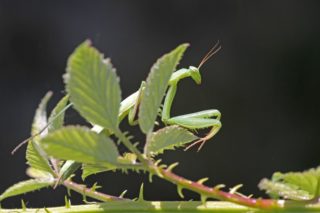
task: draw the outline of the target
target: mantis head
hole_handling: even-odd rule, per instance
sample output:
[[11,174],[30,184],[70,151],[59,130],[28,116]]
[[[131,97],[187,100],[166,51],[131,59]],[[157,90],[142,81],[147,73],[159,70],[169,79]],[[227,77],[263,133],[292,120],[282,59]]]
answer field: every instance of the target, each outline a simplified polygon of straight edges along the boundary
[[191,66],[189,68],[190,72],[191,71],[190,75],[193,80],[198,84],[201,84],[201,77],[199,68]]

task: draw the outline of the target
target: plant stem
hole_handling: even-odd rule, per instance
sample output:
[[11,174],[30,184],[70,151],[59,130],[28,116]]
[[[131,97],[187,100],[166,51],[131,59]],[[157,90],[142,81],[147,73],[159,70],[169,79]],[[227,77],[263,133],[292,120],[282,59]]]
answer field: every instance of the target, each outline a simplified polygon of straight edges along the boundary
[[[211,187],[206,186],[200,183],[192,181],[177,175],[168,170],[157,167],[152,167],[154,168],[150,168],[153,173],[156,174],[160,173],[161,174],[160,178],[164,179],[177,185],[181,187],[198,193],[202,196],[214,198],[219,200],[228,201],[250,207],[268,209],[275,209],[283,207],[278,200],[268,199],[257,199],[251,198],[244,196],[223,191],[217,188]],[[154,171],[155,168],[159,171]]]
[[213,198],[224,201],[228,201],[250,207],[265,209],[272,209],[295,208],[303,208],[311,202],[303,202],[287,201],[270,199],[266,199],[258,198],[258,199],[245,196],[235,193],[228,192],[224,191],[219,188],[211,187],[206,186],[199,182],[196,182],[189,180],[174,173],[169,169],[164,169],[156,165],[152,160],[146,159],[143,155],[130,141],[119,129],[115,134],[123,143],[130,151],[137,155],[139,160],[146,169],[149,172],[176,185],[182,189],[183,188],[196,192],[205,200],[208,198]]
[[[165,212],[169,213],[182,212],[196,213],[200,212],[205,213],[222,213],[220,212],[229,213],[271,213],[275,211],[270,211],[255,209],[248,207],[243,206],[228,202],[218,201],[211,201],[204,204],[200,202],[194,201],[184,201],[180,202],[176,201],[154,202],[146,202],[148,201],[141,202],[123,201],[121,202],[112,202],[95,204],[79,205],[71,206],[70,208],[64,207],[60,207],[32,209],[1,209],[0,211],[4,213],[21,212],[27,213],[32,212],[46,213],[50,212],[61,213],[83,213],[87,212],[94,213],[102,212],[117,213],[139,212],[140,213],[153,213]],[[278,213],[291,213],[314,212],[320,212],[320,207],[317,203],[316,205],[310,205],[303,208],[293,208],[289,209],[285,208],[277,210]]]
[[70,189],[83,195],[86,196],[99,200],[104,202],[109,201],[124,201],[129,199],[127,199],[110,195],[95,191],[89,188],[88,188],[84,185],[78,184],[69,180],[65,180],[62,184],[63,185],[69,189]]
[[130,141],[121,131],[119,128],[118,130],[114,132],[115,136],[119,138],[122,142],[132,153],[136,154],[139,161],[146,166],[148,166],[149,162],[142,154]]

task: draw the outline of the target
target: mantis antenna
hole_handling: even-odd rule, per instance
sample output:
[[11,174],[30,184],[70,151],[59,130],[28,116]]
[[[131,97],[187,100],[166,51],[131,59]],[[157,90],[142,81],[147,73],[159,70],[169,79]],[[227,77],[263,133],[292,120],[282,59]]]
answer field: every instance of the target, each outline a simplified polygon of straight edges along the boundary
[[16,151],[25,144],[29,142],[30,140],[39,135],[44,131],[51,125],[53,121],[63,113],[74,104],[71,103],[69,104],[55,116],[53,117],[52,121],[47,123],[39,132],[31,136],[20,143],[13,149],[11,153],[12,155],[15,154]]
[[200,69],[204,63],[205,63],[214,55],[221,49],[220,41],[218,40],[216,43],[210,50],[203,58],[198,66],[198,69]]

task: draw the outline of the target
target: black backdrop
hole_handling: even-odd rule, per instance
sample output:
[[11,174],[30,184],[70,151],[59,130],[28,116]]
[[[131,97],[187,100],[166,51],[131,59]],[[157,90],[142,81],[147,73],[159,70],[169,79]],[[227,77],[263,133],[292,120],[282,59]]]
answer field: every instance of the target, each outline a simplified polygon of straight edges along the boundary
[[[95,46],[111,58],[120,77],[124,97],[130,94],[138,88],[141,80],[145,79],[150,67],[156,59],[182,42],[190,42],[191,46],[188,50],[180,66],[198,65],[201,58],[218,39],[222,44],[222,50],[202,68],[203,83],[199,87],[190,80],[181,81],[173,108],[173,115],[187,113],[217,107],[222,113],[223,128],[216,137],[206,144],[202,152],[188,151],[169,152],[162,157],[167,162],[180,161],[180,166],[175,170],[180,174],[192,179],[208,176],[210,185],[221,183],[231,186],[240,183],[244,184],[243,192],[260,196],[265,195],[256,188],[260,178],[268,177],[275,171],[302,170],[319,165],[319,139],[320,103],[319,98],[320,72],[320,14],[318,1],[176,1],[68,1],[63,3],[44,1],[2,1],[0,3],[0,93],[1,97],[0,172],[0,192],[4,191],[10,185],[27,178],[25,172],[24,148],[11,157],[10,153],[15,145],[29,136],[30,126],[35,108],[46,91],[51,90],[56,93],[48,109],[63,95],[64,87],[61,76],[64,72],[67,58],[77,45],[89,37]],[[115,195],[120,194],[122,190],[129,189],[128,196],[132,197],[137,196],[140,183],[145,181],[145,198],[151,200],[179,200],[174,186],[155,177],[153,184],[148,184],[146,176],[134,174],[108,173],[88,178],[88,182],[92,184],[97,181],[104,186],[102,190]],[[49,189],[23,196],[28,206],[48,206],[62,204],[66,191],[61,187],[53,191]],[[6,207],[20,207],[20,197],[8,199],[2,203]],[[66,116],[69,123],[81,121],[76,112],[71,112]],[[186,200],[200,198],[192,193],[186,193]],[[81,197],[73,194],[72,199],[73,203],[80,203]]]

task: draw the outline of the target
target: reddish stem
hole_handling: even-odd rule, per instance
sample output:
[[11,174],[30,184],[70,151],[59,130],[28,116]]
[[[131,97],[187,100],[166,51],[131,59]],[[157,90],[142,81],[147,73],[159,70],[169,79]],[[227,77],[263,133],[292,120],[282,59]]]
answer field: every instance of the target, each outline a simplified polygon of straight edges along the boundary
[[69,180],[65,180],[64,182],[63,180],[63,185],[69,189],[70,189],[79,193],[86,196],[99,200],[104,202],[109,201],[122,201],[129,200],[124,198],[123,198],[105,194],[100,192],[98,192],[86,187],[85,185],[78,184]]
[[195,182],[182,177],[173,173],[167,169],[162,169],[153,165],[152,165],[150,169],[154,174],[161,174],[160,178],[162,178],[166,180],[182,187],[198,193],[204,196],[214,198],[220,200],[228,201],[250,207],[268,209],[273,209],[280,208],[284,207],[282,203],[278,200],[268,199],[264,199],[258,198],[260,199],[251,198],[232,193],[226,192],[219,189],[206,186],[200,183]]

